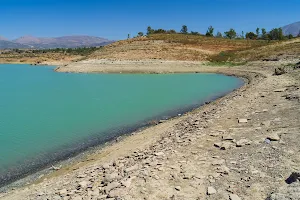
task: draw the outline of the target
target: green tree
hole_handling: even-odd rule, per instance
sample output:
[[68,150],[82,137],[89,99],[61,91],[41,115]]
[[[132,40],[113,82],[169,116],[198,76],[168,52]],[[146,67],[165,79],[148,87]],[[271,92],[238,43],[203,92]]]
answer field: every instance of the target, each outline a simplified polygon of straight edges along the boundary
[[188,29],[186,25],[183,25],[181,31],[179,31],[183,34],[187,34],[188,33]]
[[224,33],[227,38],[232,39],[236,38],[237,34],[235,30],[234,30],[232,27],[229,31],[225,32]]
[[222,38],[223,36],[221,32],[217,32],[216,37],[218,38]]
[[284,38],[284,37],[283,33],[282,28],[275,28],[271,30],[269,34],[269,39],[272,40],[283,40]]
[[130,39],[130,34],[128,34],[127,39]]
[[214,28],[211,26],[209,26],[207,32],[206,31],[206,36],[213,37]]
[[262,39],[267,39],[267,33],[265,28],[263,28],[261,29],[262,35]]
[[191,31],[191,35],[200,35],[200,33],[198,32]]
[[138,37],[141,37],[145,34],[143,32],[139,32],[138,35]]
[[154,32],[154,30],[150,27],[152,26],[148,26],[147,29],[147,35],[153,34]]
[[242,36],[241,34],[242,39],[246,38],[244,36],[244,31],[242,31]]
[[172,34],[176,34],[176,31],[173,29],[169,30],[168,29],[167,33]]
[[260,28],[258,28],[257,27],[256,32],[257,38],[260,34]]
[[248,32],[247,34],[246,32],[246,38],[248,39],[252,39],[252,40],[257,38],[257,35],[256,34],[252,32]]
[[293,35],[291,34],[289,34],[288,37],[288,39],[293,39]]

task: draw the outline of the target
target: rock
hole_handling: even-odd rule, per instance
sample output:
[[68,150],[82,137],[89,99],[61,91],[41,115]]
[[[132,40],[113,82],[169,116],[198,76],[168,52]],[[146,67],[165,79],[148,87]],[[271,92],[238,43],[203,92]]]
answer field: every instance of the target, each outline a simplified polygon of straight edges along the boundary
[[89,195],[94,196],[99,196],[100,192],[101,191],[97,188],[89,193],[91,194]]
[[264,139],[266,140],[264,141],[266,144],[270,144],[272,142],[268,139]]
[[111,173],[113,174],[109,174],[105,175],[103,182],[106,183],[111,182],[115,180],[120,179],[120,176],[116,173]]
[[107,186],[106,185],[104,189],[106,192],[107,193],[112,190],[121,186],[122,185],[118,182],[111,182],[113,183],[109,183]]
[[251,143],[252,142],[246,139],[240,139],[240,140],[236,142],[236,147],[241,147],[246,145],[250,145]]
[[230,200],[241,200],[241,199],[238,195],[234,194],[230,194],[229,197]]
[[131,186],[132,180],[134,178],[129,178],[126,180],[121,181],[121,184],[126,187],[129,188]]
[[63,196],[67,194],[67,190],[65,189],[60,190],[58,193],[60,196]]
[[105,169],[109,169],[110,167],[111,166],[107,163],[106,163],[102,165],[102,168]]
[[280,139],[279,135],[277,133],[271,132],[273,133],[269,133],[266,139],[269,139],[271,141],[279,141]]
[[228,140],[231,141],[235,139],[231,136],[229,135],[225,135],[227,136],[222,136],[223,141],[224,140]]
[[222,144],[223,143],[214,143],[214,146],[220,148]]
[[181,187],[180,186],[176,186],[175,189],[175,190],[180,191],[181,189]]
[[283,92],[287,90],[286,88],[277,88],[279,89],[275,89],[274,92]]
[[290,178],[288,178],[284,181],[288,184],[294,183],[295,182],[300,181],[300,173],[298,172],[294,172],[288,177]]
[[225,174],[229,174],[230,170],[227,166],[219,166],[221,167],[217,167],[217,172],[220,173]]
[[116,189],[115,189],[109,192],[108,197],[111,198],[116,198],[125,196],[127,194],[126,190],[125,190],[122,188],[118,188]]
[[208,187],[207,190],[207,195],[212,195],[217,193],[216,189],[212,187]]
[[50,169],[52,170],[56,170],[56,171],[61,169],[61,166],[57,167],[52,165]]
[[249,121],[246,119],[238,119],[238,123],[247,123]]
[[83,198],[79,195],[77,195],[73,197],[72,196],[71,200],[82,200]]
[[223,142],[220,148],[222,150],[226,150],[230,149],[231,145],[229,142]]
[[284,68],[280,67],[276,68],[275,69],[274,75],[278,76],[279,75],[285,74],[286,72]]
[[155,156],[163,156],[165,154],[162,152],[157,152],[159,153],[155,153]]
[[83,181],[78,183],[78,188],[77,186],[78,189],[82,188],[86,188],[90,183],[89,181]]
[[124,172],[128,173],[134,171],[138,169],[138,165],[137,164],[135,165],[125,169]]

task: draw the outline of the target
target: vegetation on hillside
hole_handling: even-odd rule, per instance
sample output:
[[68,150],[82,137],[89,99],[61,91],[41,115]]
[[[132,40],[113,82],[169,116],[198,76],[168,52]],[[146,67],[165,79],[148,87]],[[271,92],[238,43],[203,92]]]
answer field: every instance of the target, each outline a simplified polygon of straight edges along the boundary
[[[214,32],[215,28],[213,26],[209,26],[205,36],[212,37],[216,37],[220,38],[222,37],[232,39],[240,39],[261,40],[279,40],[292,39],[293,37],[292,35],[284,36],[282,28],[275,28],[267,32],[265,28],[256,28],[255,33],[253,32],[247,32],[245,36],[244,37],[244,33],[242,30],[242,34],[238,34],[235,30],[235,29],[231,28],[223,33],[219,32],[215,35],[214,36]],[[169,30],[161,29],[163,28],[157,29],[152,29],[151,26],[148,26],[146,35],[148,36],[152,34],[172,34],[179,33],[187,35],[191,34],[192,35],[205,35],[198,32],[192,31],[188,32],[188,27],[184,24],[179,32],[175,32],[177,31],[173,29]],[[144,36],[143,32],[138,32],[138,37]]]

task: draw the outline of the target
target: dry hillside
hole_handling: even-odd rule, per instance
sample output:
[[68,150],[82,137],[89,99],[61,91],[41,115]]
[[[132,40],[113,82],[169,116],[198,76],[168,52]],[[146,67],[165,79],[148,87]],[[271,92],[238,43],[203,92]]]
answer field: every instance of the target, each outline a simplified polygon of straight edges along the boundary
[[244,40],[233,40],[221,38],[217,38],[193,35],[173,34],[154,34],[147,37],[136,38],[127,40],[119,41],[105,47],[95,52],[88,57],[92,59],[108,59],[131,60],[153,59],[176,60],[203,61],[207,60],[212,56],[224,51],[236,51],[255,48],[271,44],[266,41]]

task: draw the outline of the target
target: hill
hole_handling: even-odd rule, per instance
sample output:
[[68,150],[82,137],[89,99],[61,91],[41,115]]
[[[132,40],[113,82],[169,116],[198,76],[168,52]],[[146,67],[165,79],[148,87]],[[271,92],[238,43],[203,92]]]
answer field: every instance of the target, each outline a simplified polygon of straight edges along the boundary
[[71,48],[82,47],[103,46],[112,43],[113,41],[104,38],[91,36],[69,36],[55,37],[41,38],[30,36],[25,36],[19,38],[15,40],[13,40],[13,42],[25,45],[29,45],[33,48],[40,48],[44,49],[53,48]]
[[269,44],[267,41],[259,40],[246,40],[238,39],[234,40],[194,35],[172,34],[154,34],[147,37],[142,37],[126,40],[116,42],[106,46],[90,55],[89,58],[94,59],[107,59],[130,60],[156,59],[173,60],[205,61],[209,59],[212,55],[216,55],[223,51],[232,51],[243,50],[263,46]]
[[287,25],[283,27],[282,27],[284,35],[288,35],[291,34],[295,37],[299,35],[297,34],[300,34],[300,21],[298,22],[297,22]]
[[5,40],[1,40],[1,37],[0,40],[0,49],[10,49],[21,48],[25,49],[26,48],[30,48],[30,46],[26,45],[13,42]]

